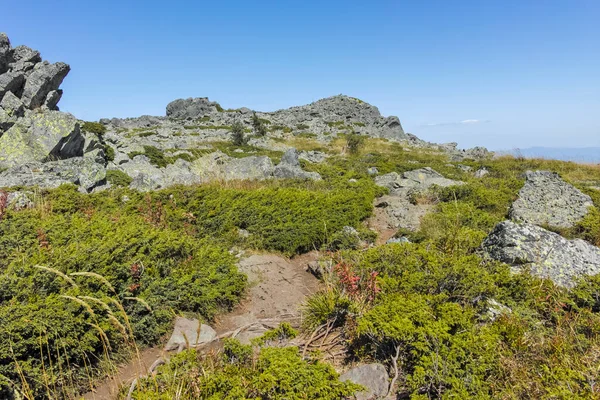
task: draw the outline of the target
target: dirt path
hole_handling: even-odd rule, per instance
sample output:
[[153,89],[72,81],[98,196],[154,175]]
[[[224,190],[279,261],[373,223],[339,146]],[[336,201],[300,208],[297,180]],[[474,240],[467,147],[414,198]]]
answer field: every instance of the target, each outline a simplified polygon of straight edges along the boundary
[[[224,315],[212,325],[219,335],[263,319],[272,319],[280,321],[287,321],[295,325],[299,325],[301,317],[301,306],[308,295],[319,289],[319,281],[305,269],[310,261],[318,260],[319,252],[311,252],[291,259],[287,259],[277,255],[269,254],[255,254],[240,260],[239,265],[239,270],[247,275],[249,285],[247,294],[238,306],[230,313]],[[131,382],[137,377],[145,375],[152,364],[158,359],[168,355],[162,349],[164,344],[156,347],[146,349],[140,353],[140,360],[134,360],[127,364],[120,367],[118,373],[102,382],[93,392],[88,392],[82,397],[86,400],[115,400],[120,387]]]

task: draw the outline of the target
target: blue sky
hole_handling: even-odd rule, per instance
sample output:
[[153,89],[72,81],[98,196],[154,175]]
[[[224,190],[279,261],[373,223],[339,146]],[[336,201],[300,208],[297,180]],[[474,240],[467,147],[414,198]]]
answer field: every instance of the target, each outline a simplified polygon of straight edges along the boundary
[[458,141],[461,147],[483,145],[495,149],[536,146],[600,147],[600,0],[415,1],[237,1],[61,1],[3,1],[0,28],[10,36],[13,45],[25,44],[39,50],[45,59],[70,63],[72,70],[62,86],[65,92],[60,107],[80,118],[90,120],[116,116],[163,115],[167,102],[182,97],[209,97],[229,109],[244,106],[265,111],[308,103],[323,97],[344,93],[378,106],[383,115],[399,115],[405,130],[427,140],[438,142]]

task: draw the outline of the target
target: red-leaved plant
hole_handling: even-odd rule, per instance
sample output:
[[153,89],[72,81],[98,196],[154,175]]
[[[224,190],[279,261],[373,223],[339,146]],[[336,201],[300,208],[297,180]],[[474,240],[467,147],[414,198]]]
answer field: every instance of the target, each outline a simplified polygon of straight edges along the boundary
[[374,301],[375,297],[381,290],[377,282],[378,271],[371,271],[366,277],[362,277],[356,273],[351,264],[341,261],[334,266],[333,271],[343,291],[348,294],[348,296],[355,300],[370,302]]

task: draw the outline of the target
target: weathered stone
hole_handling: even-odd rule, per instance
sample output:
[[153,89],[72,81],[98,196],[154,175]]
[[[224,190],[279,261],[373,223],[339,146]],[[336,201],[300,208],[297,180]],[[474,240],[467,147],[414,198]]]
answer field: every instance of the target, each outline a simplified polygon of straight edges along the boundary
[[565,182],[555,173],[547,171],[527,171],[526,176],[526,181],[519,193],[519,197],[513,204],[509,214],[511,219],[517,221],[563,228],[570,228],[587,214],[589,209],[593,204],[592,199],[571,185]]
[[0,102],[0,137],[3,132],[9,129],[19,120],[17,119],[24,115],[24,107],[22,103],[18,97],[11,92],[7,92],[4,96]]
[[168,104],[166,110],[166,116],[173,118],[199,118],[213,112],[218,112],[217,107],[218,103],[209,101],[209,98],[189,98],[187,99],[178,99]]
[[367,390],[355,394],[356,400],[371,400],[382,399],[388,394],[389,388],[389,376],[384,365],[375,363],[371,364],[361,365],[352,369],[340,376],[340,381],[349,381],[364,386]]
[[64,160],[41,163],[42,162],[34,162],[17,165],[8,169],[0,174],[0,187],[29,186],[27,187],[37,186],[41,188],[55,188],[66,183],[71,183],[80,186],[83,191],[89,191],[105,180],[106,172],[103,166],[94,162],[93,160],[81,157],[77,157]]
[[62,90],[58,89],[59,90],[54,90],[48,93],[44,102],[44,108],[51,110],[58,110],[58,109],[57,105],[60,100],[62,96],[63,92]]
[[477,170],[474,175],[475,177],[480,179],[489,174],[489,170],[485,168],[481,168]]
[[49,111],[41,113],[33,113],[27,118],[23,118],[0,137],[0,166],[10,166],[26,162],[62,159],[81,156],[83,155],[84,138],[81,134],[78,120],[71,115],[54,111]]
[[512,313],[511,309],[505,305],[500,303],[494,299],[487,299],[486,303],[487,307],[485,311],[485,319],[493,322],[494,321],[501,316]]
[[9,66],[10,70],[15,72],[26,73],[33,69],[36,64],[42,61],[42,59],[39,52],[30,48],[26,46],[18,46],[12,50],[11,58]]
[[22,96],[22,100],[25,106],[30,109],[34,109],[42,106],[50,92],[57,91],[60,85],[70,70],[69,65],[61,62],[53,64],[41,63],[36,66],[31,74],[27,77]]
[[253,156],[237,159],[232,159],[223,167],[223,180],[262,180],[270,178],[273,174],[274,167],[270,158],[265,156]]
[[375,178],[375,182],[378,186],[387,187],[392,193],[409,189],[415,189],[423,190],[435,185],[442,187],[461,185],[465,183],[463,182],[448,179],[429,167],[419,169],[405,172],[401,175],[395,172],[382,175]]
[[367,169],[367,173],[372,176],[375,176],[379,174],[379,170],[375,167],[370,167]]
[[559,235],[532,224],[518,224],[511,221],[504,221],[496,226],[492,232],[485,240],[482,246],[485,252],[492,258],[506,263],[518,270],[529,268],[532,274],[549,279],[562,286],[571,287],[577,279],[587,275],[594,275],[600,273],[600,248],[596,247],[581,239],[568,240]]
[[307,172],[302,169],[299,160],[299,152],[294,148],[287,150],[282,157],[281,162],[273,169],[273,176],[277,178],[298,179],[303,179],[320,180],[321,176],[315,172]]
[[172,334],[168,342],[165,346],[165,351],[180,350],[184,348],[191,348],[203,343],[207,343],[216,338],[216,331],[208,325],[202,324],[196,319],[189,319],[181,317],[177,317],[175,321],[175,326]]
[[405,237],[400,237],[398,238],[394,237],[392,238],[391,238],[386,241],[386,244],[390,244],[407,243],[411,243],[409,239]]
[[25,80],[24,76],[21,73],[9,71],[0,75],[0,99],[2,99],[7,92],[11,92],[18,96],[21,94]]

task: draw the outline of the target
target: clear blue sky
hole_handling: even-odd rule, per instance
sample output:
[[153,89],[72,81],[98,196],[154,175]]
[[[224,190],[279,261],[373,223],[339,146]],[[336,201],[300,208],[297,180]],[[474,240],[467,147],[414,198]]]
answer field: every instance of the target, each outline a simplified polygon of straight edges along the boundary
[[163,115],[167,102],[182,97],[209,97],[227,107],[247,107],[267,111],[306,103],[343,92],[378,106],[383,115],[398,115],[406,130],[428,140],[439,142],[457,141],[461,147],[484,145],[493,149],[535,146],[600,146],[600,0],[408,1],[237,1],[54,1],[4,1],[0,18],[0,30],[8,33],[13,45],[24,44],[39,50],[45,59],[70,63],[72,70],[62,86],[65,92],[60,108],[88,120],[117,116]]

